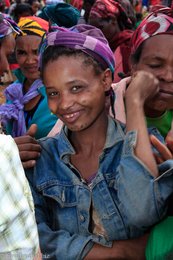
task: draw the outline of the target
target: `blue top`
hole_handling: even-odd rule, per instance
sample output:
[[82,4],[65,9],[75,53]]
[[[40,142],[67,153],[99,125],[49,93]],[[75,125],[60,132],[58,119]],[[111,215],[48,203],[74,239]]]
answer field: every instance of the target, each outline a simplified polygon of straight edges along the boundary
[[[164,162],[160,167],[162,174],[157,178],[152,177],[149,170],[134,154],[134,148],[137,141],[137,133],[132,131],[125,134],[120,124],[109,118],[106,143],[102,153],[99,159],[99,168],[96,176],[89,185],[82,179],[79,172],[70,162],[70,155],[76,153],[68,138],[68,129],[64,126],[60,133],[54,137],[40,139],[39,141],[42,147],[42,152],[40,157],[37,161],[35,168],[26,171],[27,176],[30,183],[35,204],[36,217],[40,239],[40,245],[42,253],[48,256],[52,259],[74,260],[81,259],[85,256],[95,243],[101,244],[108,247],[112,245],[112,241],[137,237],[141,235],[150,227],[163,218],[166,214],[167,207],[165,205],[169,196],[173,191],[173,160]],[[91,207],[95,210],[105,235],[95,234],[91,226]]]
[[[51,113],[50,108],[49,110],[46,92],[45,87],[43,84],[38,90],[38,91],[41,95],[42,96],[38,104],[32,114],[33,115],[28,117],[30,118],[27,118],[28,112],[25,111],[25,119],[27,119],[26,128],[29,129],[29,127],[33,124],[37,124],[38,129],[36,133],[35,138],[38,139],[47,136],[47,135],[53,127],[55,124],[57,120],[57,116]],[[20,69],[17,69],[15,73],[18,79],[12,84],[11,84],[12,86],[14,83],[14,88],[16,83],[21,83],[22,85],[25,79]],[[11,135],[12,133],[13,122],[9,122],[6,127],[7,133]],[[8,101],[7,99],[7,103],[11,103]]]

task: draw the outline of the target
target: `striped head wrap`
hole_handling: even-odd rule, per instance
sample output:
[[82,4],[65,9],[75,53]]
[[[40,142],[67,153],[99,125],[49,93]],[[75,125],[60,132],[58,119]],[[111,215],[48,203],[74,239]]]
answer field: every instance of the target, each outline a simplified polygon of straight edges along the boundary
[[[80,24],[68,29],[60,27],[56,27],[57,31],[49,33],[41,46],[40,53],[41,54],[42,54],[47,47],[56,45],[57,46],[62,46],[74,49],[77,49],[91,56],[100,63],[103,67],[104,68],[110,68],[111,72],[114,73],[115,63],[113,54],[106,39],[103,34],[99,29],[94,27],[90,25],[82,24]],[[41,56],[40,54],[40,67],[41,65]]]
[[22,31],[21,35],[23,36],[26,35],[34,35],[42,37],[48,30],[49,29],[49,25],[48,22],[38,17],[34,16],[28,16],[26,17],[22,17],[19,22],[18,25],[21,31]]
[[171,8],[165,7],[166,8],[157,9],[153,12],[151,13],[142,21],[133,34],[131,42],[132,50],[132,54],[134,54],[141,44],[148,39],[156,35],[165,34],[173,34],[173,11]]
[[17,33],[15,34],[20,34],[21,32],[16,23],[11,19],[5,15],[4,14],[0,14],[0,39],[1,39],[13,32]]

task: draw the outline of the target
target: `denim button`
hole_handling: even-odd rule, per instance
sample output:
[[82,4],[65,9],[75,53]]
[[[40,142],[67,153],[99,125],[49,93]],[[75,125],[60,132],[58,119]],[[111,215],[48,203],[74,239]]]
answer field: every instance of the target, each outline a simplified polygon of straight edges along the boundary
[[85,221],[85,217],[82,215],[80,215],[80,219],[83,223]]

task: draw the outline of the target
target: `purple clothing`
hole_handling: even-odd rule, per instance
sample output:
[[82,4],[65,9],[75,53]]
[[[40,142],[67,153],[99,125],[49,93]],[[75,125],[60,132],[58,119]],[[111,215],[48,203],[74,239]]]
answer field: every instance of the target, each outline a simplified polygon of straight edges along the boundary
[[0,106],[0,114],[1,118],[4,123],[5,124],[12,119],[14,122],[13,126],[12,135],[14,137],[24,135],[26,132],[26,126],[24,114],[24,105],[30,101],[30,100],[39,95],[38,88],[43,85],[42,80],[38,79],[34,81],[34,82],[27,93],[23,95],[23,85],[20,83],[16,83],[15,89],[14,87],[14,83],[10,85],[6,88],[5,93],[6,98],[10,103],[4,104]]
[[41,48],[41,55],[47,47],[56,45],[57,46],[62,46],[70,48],[75,49],[81,50],[82,52],[86,53],[91,56],[101,64],[102,64],[104,69],[108,68],[109,67],[112,72],[113,73],[114,73],[115,63],[113,54],[106,39],[100,30],[90,25],[82,24],[80,24],[68,29],[60,27],[55,27],[56,31],[48,34]]

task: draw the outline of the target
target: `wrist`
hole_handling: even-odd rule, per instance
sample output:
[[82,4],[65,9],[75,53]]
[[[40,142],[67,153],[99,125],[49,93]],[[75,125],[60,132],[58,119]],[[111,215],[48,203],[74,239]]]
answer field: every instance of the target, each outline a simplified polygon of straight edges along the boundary
[[126,97],[125,95],[125,100],[126,110],[127,108],[129,109],[133,109],[137,110],[135,109],[140,109],[144,110],[144,103],[139,96],[134,96],[136,97],[128,95]]

